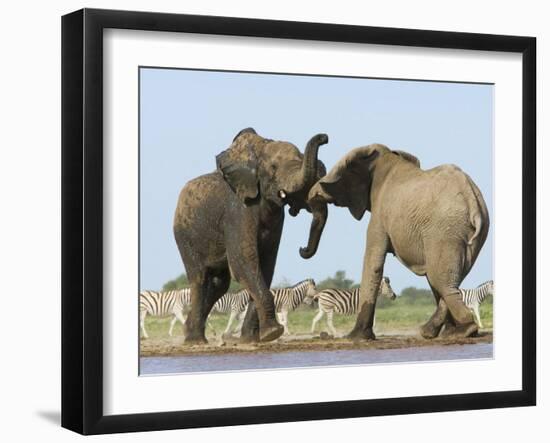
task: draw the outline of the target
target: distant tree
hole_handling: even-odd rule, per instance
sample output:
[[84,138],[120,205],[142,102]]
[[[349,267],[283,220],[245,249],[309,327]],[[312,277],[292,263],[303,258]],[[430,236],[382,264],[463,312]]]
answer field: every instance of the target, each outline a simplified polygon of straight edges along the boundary
[[[182,274],[176,278],[165,283],[162,288],[163,291],[174,290],[181,289],[189,287],[189,282],[186,274]],[[230,286],[228,290],[229,291],[235,292],[241,289],[241,286],[236,280],[232,279]]]
[[334,277],[329,277],[322,281],[317,284],[317,287],[320,289],[334,288],[341,289],[350,289],[354,285],[354,281],[346,278],[346,272],[342,270],[338,270],[340,271],[336,271]]
[[408,287],[403,289],[400,295],[399,299],[400,303],[413,304],[435,304],[434,296],[431,290],[426,289],[422,289],[414,287]]
[[176,278],[165,283],[162,288],[163,291],[173,290],[186,288],[189,287],[189,282],[187,278],[186,274],[182,274]]
[[272,289],[276,289],[288,287],[292,286],[291,282],[285,277],[284,276],[274,285],[272,285]]

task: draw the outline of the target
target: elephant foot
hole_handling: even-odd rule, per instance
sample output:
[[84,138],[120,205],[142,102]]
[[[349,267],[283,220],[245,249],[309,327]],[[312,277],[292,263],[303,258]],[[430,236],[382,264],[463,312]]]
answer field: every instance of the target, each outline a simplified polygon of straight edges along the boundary
[[280,337],[284,333],[284,329],[281,325],[276,322],[273,324],[269,324],[264,326],[260,328],[260,342],[267,342],[272,341]]
[[251,329],[245,328],[243,328],[239,339],[240,343],[244,344],[257,343],[260,341],[259,329],[255,328]]
[[368,328],[364,330],[360,329],[354,329],[345,337],[355,342],[375,340],[376,336],[373,331],[372,328]]
[[445,328],[441,334],[441,338],[465,338],[477,336],[478,330],[478,325],[474,322],[456,326],[450,323],[446,323]]
[[431,322],[427,322],[427,323],[423,325],[420,329],[420,333],[423,338],[427,339],[431,339],[436,338],[439,334],[441,330],[443,325],[437,326],[436,326]]
[[188,334],[184,339],[184,344],[189,345],[199,345],[208,344],[208,342],[204,335],[196,334]]

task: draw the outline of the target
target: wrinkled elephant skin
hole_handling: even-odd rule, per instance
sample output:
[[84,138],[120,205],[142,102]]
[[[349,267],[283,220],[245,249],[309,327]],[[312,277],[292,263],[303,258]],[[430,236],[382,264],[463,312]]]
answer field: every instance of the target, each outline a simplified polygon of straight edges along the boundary
[[[322,133],[309,140],[303,155],[293,144],[262,138],[250,127],[237,134],[230,147],[216,157],[217,171],[193,179],[187,183],[180,193],[173,223],[175,239],[186,269],[191,288],[191,309],[185,325],[186,343],[205,342],[205,321],[214,304],[227,290],[232,277],[249,290],[253,299],[245,318],[242,335],[242,341],[271,341],[283,334],[283,327],[276,321],[272,295],[269,289],[273,275],[284,219],[284,206],[288,204],[290,214],[295,215],[303,208],[313,212],[312,231],[318,230],[320,225],[324,226],[326,213],[318,214],[307,205],[307,198],[310,187],[326,173],[325,166],[317,159],[318,147],[328,142],[328,137]],[[308,244],[307,253],[312,255],[318,247],[316,243]]]
[[393,151],[383,145],[375,144],[354,149],[347,154],[320,180],[311,188],[308,201],[311,207],[320,207],[329,203],[348,208],[353,216],[360,221],[366,211],[372,212],[368,227],[361,287],[361,309],[354,328],[350,334],[351,339],[375,339],[372,329],[377,291],[383,271],[386,253],[393,253],[405,266],[418,275],[426,276],[436,299],[437,309],[420,331],[425,338],[437,337],[445,324],[446,335],[469,336],[477,334],[477,328],[470,310],[463,304],[458,288],[473,265],[487,237],[489,226],[489,217],[486,205],[480,191],[468,175],[454,165],[444,165],[428,170],[422,170],[417,157],[402,151]]

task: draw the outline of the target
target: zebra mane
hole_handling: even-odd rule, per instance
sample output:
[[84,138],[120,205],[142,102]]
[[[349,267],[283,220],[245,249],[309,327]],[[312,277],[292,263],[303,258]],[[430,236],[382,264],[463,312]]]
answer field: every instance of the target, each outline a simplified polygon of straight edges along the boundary
[[486,286],[495,284],[494,283],[493,280],[489,280],[477,286],[476,289]]
[[314,279],[310,278],[308,278],[301,281],[290,287],[291,288],[293,289],[298,287],[306,283],[310,283],[315,284]]

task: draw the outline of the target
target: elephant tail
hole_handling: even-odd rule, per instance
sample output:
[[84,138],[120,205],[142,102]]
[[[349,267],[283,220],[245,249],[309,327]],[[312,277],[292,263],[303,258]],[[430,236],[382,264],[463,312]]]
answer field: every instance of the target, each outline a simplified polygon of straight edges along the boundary
[[479,235],[488,230],[488,225],[489,221],[487,208],[480,191],[473,181],[467,175],[467,179],[470,189],[469,198],[467,198],[470,216],[470,222],[474,228],[474,232],[472,236],[468,241],[468,245],[472,245],[474,241]]
[[468,245],[472,245],[473,241],[477,238],[481,231],[483,226],[483,220],[480,213],[476,212],[471,218],[471,222],[475,230],[474,234],[472,236],[468,241]]

